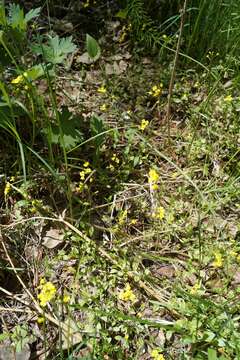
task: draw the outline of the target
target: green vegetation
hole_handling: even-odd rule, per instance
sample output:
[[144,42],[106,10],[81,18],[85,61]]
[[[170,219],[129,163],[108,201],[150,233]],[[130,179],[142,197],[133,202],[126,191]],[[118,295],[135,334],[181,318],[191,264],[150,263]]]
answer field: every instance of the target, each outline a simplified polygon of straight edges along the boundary
[[186,1],[186,13],[180,10],[185,2],[130,0],[119,2],[85,1],[46,1],[38,8],[0,2],[0,171],[0,266],[1,315],[0,320],[0,358],[43,359],[154,359],[239,360],[240,356],[239,296],[240,292],[240,237],[239,214],[240,210],[239,113],[240,108],[238,43],[240,27],[237,1]]

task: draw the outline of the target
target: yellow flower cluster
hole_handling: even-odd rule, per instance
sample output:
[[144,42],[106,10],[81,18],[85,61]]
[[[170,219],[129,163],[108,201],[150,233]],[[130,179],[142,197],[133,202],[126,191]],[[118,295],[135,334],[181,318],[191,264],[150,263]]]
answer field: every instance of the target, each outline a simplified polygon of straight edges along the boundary
[[159,180],[159,175],[156,171],[155,169],[150,169],[149,172],[148,177],[148,181],[150,185],[150,186],[153,190],[157,190],[158,188],[158,184],[157,184]]
[[102,94],[104,94],[108,91],[107,90],[104,86],[103,84],[101,87],[99,87],[97,91]]
[[149,90],[148,94],[154,97],[157,97],[161,95],[162,93],[163,84],[161,83],[158,85],[154,85],[150,91]]
[[157,360],[165,360],[164,356],[162,355],[158,349],[154,349],[151,351],[151,355],[152,359]]
[[144,119],[142,119],[140,126],[139,124],[139,129],[142,131],[144,131],[149,124],[149,121]]
[[120,164],[120,160],[116,153],[114,153],[111,158],[111,160],[113,163],[114,164],[110,164],[108,167],[110,170],[111,171],[113,172],[115,170],[115,166]]
[[126,301],[129,301],[134,302],[136,299],[136,297],[131,288],[130,284],[126,284],[125,289],[120,292],[119,297],[120,300],[128,302]]
[[54,298],[56,293],[56,289],[52,282],[46,282],[46,280],[45,279],[41,279],[38,289],[40,289],[40,293],[38,294],[38,298],[40,301],[40,306],[45,307],[47,304],[49,302]]
[[152,216],[154,219],[163,220],[165,216],[165,210],[162,206],[158,206],[160,207],[157,207],[155,211],[153,212]]
[[78,190],[81,191],[84,189],[84,183],[89,179],[90,184],[93,180],[93,179],[90,174],[92,173],[92,168],[91,170],[90,165],[88,161],[86,162],[84,162],[83,167],[84,169],[79,173],[81,181],[79,183]]
[[92,171],[92,169],[88,166],[90,165],[89,162],[85,162],[83,165],[84,169],[81,171],[80,172],[80,179],[84,181],[87,175],[91,173]]
[[214,255],[215,259],[212,264],[215,268],[219,268],[223,266],[223,260],[222,256],[220,252],[216,252]]

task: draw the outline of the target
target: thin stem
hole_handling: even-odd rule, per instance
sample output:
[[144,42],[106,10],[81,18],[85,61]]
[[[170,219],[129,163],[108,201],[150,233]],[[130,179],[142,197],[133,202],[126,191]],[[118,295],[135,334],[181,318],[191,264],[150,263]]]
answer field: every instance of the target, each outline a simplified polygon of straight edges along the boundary
[[171,114],[171,102],[175,78],[176,68],[180,50],[180,47],[183,30],[185,14],[186,12],[187,0],[184,0],[184,3],[183,8],[181,11],[181,21],[180,25],[179,34],[174,60],[169,87],[167,103],[167,110],[165,120],[166,124],[167,122],[168,136],[168,143],[170,143],[170,128],[171,122],[170,124]]

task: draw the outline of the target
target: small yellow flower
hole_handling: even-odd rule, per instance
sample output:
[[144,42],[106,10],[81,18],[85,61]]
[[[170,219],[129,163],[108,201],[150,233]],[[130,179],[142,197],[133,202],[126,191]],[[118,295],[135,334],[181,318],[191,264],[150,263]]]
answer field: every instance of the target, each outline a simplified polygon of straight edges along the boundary
[[155,169],[150,169],[149,172],[149,177],[148,179],[149,183],[154,183],[158,182],[159,178],[159,174],[157,173]]
[[115,168],[111,163],[108,167],[108,168],[112,173],[115,169]]
[[138,223],[136,222],[139,220],[135,219],[131,219],[130,224],[130,225],[134,225]]
[[68,304],[70,300],[70,296],[66,294],[63,296],[63,303],[67,304],[67,302]]
[[83,7],[86,8],[90,6],[90,4],[89,0],[87,0],[84,4],[83,2]]
[[108,91],[107,90],[104,86],[103,84],[101,87],[99,87],[97,91],[102,94],[104,94]]
[[84,172],[85,170],[85,174],[89,174],[93,171],[92,170],[89,166],[88,168],[85,168]]
[[126,284],[125,289],[120,292],[119,297],[120,300],[128,302],[126,301],[129,301],[134,302],[136,299],[136,297],[132,290],[130,286],[130,284]]
[[156,219],[163,220],[163,219],[165,216],[165,210],[161,205],[160,208],[159,206],[153,214],[152,217]]
[[149,125],[149,121],[144,119],[142,119],[140,126],[139,124],[139,129],[142,131],[144,131],[147,126]]
[[150,169],[149,172],[148,177],[148,181],[152,190],[156,190],[158,189],[158,185],[157,183],[159,179],[159,176],[155,169]]
[[76,191],[81,192],[84,190],[85,184],[83,182],[79,182],[78,187],[77,186]]
[[148,93],[150,95],[154,97],[157,97],[161,95],[162,91],[163,84],[161,82],[158,86],[156,85],[155,84],[152,88]]
[[39,289],[41,290],[37,297],[40,301],[40,306],[45,307],[47,304],[49,302],[54,298],[56,293],[56,289],[52,282],[46,282],[43,278],[40,282]]
[[107,105],[106,104],[102,104],[100,107],[100,109],[103,113],[104,112],[107,110]]
[[89,168],[89,164],[90,165],[88,161],[87,161],[83,163],[83,167],[87,168],[88,166]]
[[165,360],[164,356],[162,355],[158,349],[154,349],[151,351],[151,355],[152,359],[157,360]]
[[7,197],[11,191],[11,186],[10,182],[7,182],[4,189],[4,196]]
[[212,264],[215,268],[219,268],[223,266],[223,260],[222,256],[220,252],[216,252],[214,255],[215,259]]
[[18,76],[10,82],[13,84],[18,84],[24,81],[24,76],[22,75],[20,75]]
[[120,160],[117,155],[117,154],[114,153],[111,158],[111,160],[117,164],[121,163],[120,162]]
[[230,103],[232,102],[233,98],[231,95],[227,95],[224,99],[225,102]]
[[199,283],[197,281],[194,286],[191,288],[190,292],[192,295],[196,294],[201,287]]
[[45,318],[40,316],[37,318],[38,325],[39,324],[43,324],[45,322]]
[[81,170],[83,171],[80,171],[80,178],[81,180],[85,180],[85,170]]

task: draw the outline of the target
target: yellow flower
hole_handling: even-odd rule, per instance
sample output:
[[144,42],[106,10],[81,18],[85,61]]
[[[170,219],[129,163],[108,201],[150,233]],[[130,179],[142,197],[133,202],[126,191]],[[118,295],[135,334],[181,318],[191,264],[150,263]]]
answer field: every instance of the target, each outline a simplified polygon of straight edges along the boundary
[[144,119],[142,119],[140,126],[139,124],[139,129],[142,131],[144,131],[147,126],[149,125],[149,121]]
[[131,219],[130,224],[133,225],[137,224],[137,221],[139,220],[135,219]]
[[154,97],[157,97],[161,95],[162,91],[163,84],[162,83],[158,85],[159,86],[155,85],[153,86],[151,90],[152,91],[150,91],[147,93]]
[[159,179],[159,176],[155,169],[150,169],[149,172],[148,177],[148,181],[150,185],[153,190],[157,190],[158,189],[158,185],[157,183]]
[[164,356],[162,355],[158,349],[154,349],[151,351],[151,355],[152,359],[157,360],[165,360]]
[[117,164],[121,163],[120,162],[119,158],[118,158],[117,154],[114,153],[111,158],[111,160]]
[[200,288],[201,287],[199,283],[197,283],[199,282],[195,283],[195,285],[191,288],[190,293],[193,295],[197,293]]
[[38,325],[39,324],[43,324],[45,322],[45,318],[40,316],[40,317],[37,318]]
[[43,278],[40,282],[40,284],[39,289],[41,290],[37,297],[40,301],[40,306],[45,307],[49,301],[50,301],[54,298],[56,293],[56,289],[52,282],[46,282]]
[[104,94],[108,91],[107,90],[104,86],[103,84],[100,88],[99,87],[97,91],[102,94]]
[[104,112],[105,111],[107,110],[107,105],[106,104],[102,104],[100,107],[100,110]]
[[4,189],[4,196],[7,197],[11,190],[11,184],[8,182],[7,182]]
[[84,9],[85,8],[89,7],[90,3],[89,4],[89,0],[88,0],[84,3],[83,4]]
[[232,102],[233,98],[231,95],[227,95],[224,99],[225,102],[230,103]]
[[222,256],[220,252],[216,252],[215,255],[214,253],[215,259],[212,264],[215,268],[219,268],[223,266],[223,260]]
[[90,166],[88,165],[90,165],[88,161],[86,161],[85,163],[84,161],[83,167],[85,167],[86,168]]
[[24,81],[24,76],[22,75],[20,75],[18,76],[10,82],[13,84],[18,84]]
[[154,183],[158,182],[159,178],[159,174],[157,173],[155,169],[150,169],[149,172],[149,183]]
[[129,301],[134,302],[136,299],[136,297],[131,288],[129,284],[126,284],[125,289],[121,291],[119,295],[119,299],[123,301]]
[[66,303],[64,304],[69,303],[70,299],[70,296],[66,294],[63,296],[63,303]]
[[152,217],[156,219],[163,220],[163,219],[165,216],[165,210],[161,205],[160,208],[159,206],[153,214]]
[[80,178],[81,180],[85,180],[85,171],[83,170],[81,171],[80,172]]

